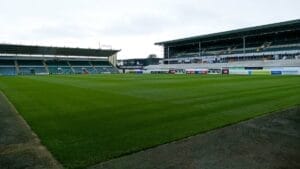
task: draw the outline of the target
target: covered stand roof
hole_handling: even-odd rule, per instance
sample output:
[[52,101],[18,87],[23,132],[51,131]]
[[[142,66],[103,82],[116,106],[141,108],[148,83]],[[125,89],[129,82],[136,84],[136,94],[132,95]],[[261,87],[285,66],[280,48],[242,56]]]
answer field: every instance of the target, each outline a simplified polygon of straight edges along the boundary
[[34,55],[47,55],[74,56],[82,56],[103,57],[108,57],[113,55],[120,51],[121,50],[115,50],[99,49],[79,48],[61,47],[57,47],[37,46],[22,45],[8,44],[0,44],[0,54],[5,54]]
[[294,30],[300,30],[300,19],[296,19],[298,20],[294,20],[283,22],[271,24],[259,26],[245,28],[234,30],[217,33],[215,33],[204,35],[196,36],[185,38],[167,41],[159,42],[155,43],[155,45],[168,45],[184,43],[190,43],[201,42],[217,40],[224,39],[234,38],[238,37],[259,35],[267,33],[283,31]]

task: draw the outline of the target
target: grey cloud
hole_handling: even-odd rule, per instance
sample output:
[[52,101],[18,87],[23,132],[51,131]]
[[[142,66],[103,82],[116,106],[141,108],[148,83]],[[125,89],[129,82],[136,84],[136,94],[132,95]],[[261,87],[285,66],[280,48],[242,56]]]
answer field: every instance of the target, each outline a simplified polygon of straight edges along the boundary
[[70,38],[77,39],[86,38],[92,36],[93,36],[93,32],[88,29],[86,29],[83,27],[75,25],[70,25],[60,24],[58,25],[45,25],[38,27],[26,32],[27,33],[20,32],[20,34],[18,36],[19,38],[27,40],[34,39],[44,40],[47,39],[66,39]]
[[163,31],[173,25],[174,25],[174,21],[171,17],[167,18],[160,16],[151,15],[147,14],[149,15],[138,16],[133,18],[125,18],[110,25],[102,30],[99,31],[99,32],[108,36],[130,36],[135,35],[139,36],[145,34],[152,34],[161,31]]
[[[166,40],[233,29],[299,18],[300,14],[299,10],[300,0],[228,0],[224,1],[216,0],[150,0],[147,1],[141,0],[75,0],[25,0],[0,0],[0,41],[8,41],[12,43],[21,40],[38,42],[46,42],[50,41],[62,44],[66,43],[67,41],[76,42],[80,45],[84,46],[90,41],[95,41],[99,39],[114,46],[118,45],[122,50],[121,56],[148,56],[147,49],[152,48],[152,44],[156,41]],[[133,50],[138,42],[144,46],[139,46],[139,50]],[[154,53],[159,51],[155,49]]]

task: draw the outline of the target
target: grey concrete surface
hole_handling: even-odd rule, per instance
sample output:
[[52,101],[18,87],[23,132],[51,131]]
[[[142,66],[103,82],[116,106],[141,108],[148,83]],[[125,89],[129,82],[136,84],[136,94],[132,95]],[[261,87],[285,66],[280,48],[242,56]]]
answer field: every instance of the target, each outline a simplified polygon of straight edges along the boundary
[[36,135],[32,132],[30,128],[10,103],[4,95],[0,91],[0,169],[61,169],[63,168],[52,156],[45,147],[41,145],[40,141]]
[[160,146],[130,155],[115,159],[91,167],[88,169],[295,169],[300,168],[300,107],[296,107],[291,109],[263,116],[220,129],[218,129],[202,134]]

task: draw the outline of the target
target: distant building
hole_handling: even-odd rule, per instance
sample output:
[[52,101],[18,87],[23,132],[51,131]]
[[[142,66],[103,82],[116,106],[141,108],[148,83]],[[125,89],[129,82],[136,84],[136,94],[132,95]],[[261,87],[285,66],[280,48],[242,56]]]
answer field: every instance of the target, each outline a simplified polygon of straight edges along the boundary
[[130,59],[118,60],[117,63],[117,67],[123,71],[123,73],[124,73],[131,70],[143,70],[145,66],[154,65],[158,65],[162,59],[163,58],[156,58],[158,57],[154,54],[150,54],[147,58],[140,58]]

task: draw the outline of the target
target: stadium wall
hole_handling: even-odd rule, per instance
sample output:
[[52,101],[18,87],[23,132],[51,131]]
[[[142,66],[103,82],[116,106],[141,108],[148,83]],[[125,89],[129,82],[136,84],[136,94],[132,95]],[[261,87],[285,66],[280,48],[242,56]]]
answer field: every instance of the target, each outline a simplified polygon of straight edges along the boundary
[[245,62],[247,61],[228,63],[202,64],[172,64],[168,65],[164,64],[158,65],[152,65],[145,67],[144,73],[163,72],[176,72],[176,70],[181,70],[180,73],[185,72],[194,72],[197,74],[204,74],[206,73],[196,73],[199,72],[203,72],[204,69],[208,72],[207,74],[219,74],[223,73],[224,74],[223,70],[228,70],[228,74],[249,75],[300,75],[300,59],[295,60],[273,60],[257,61],[253,61]]

